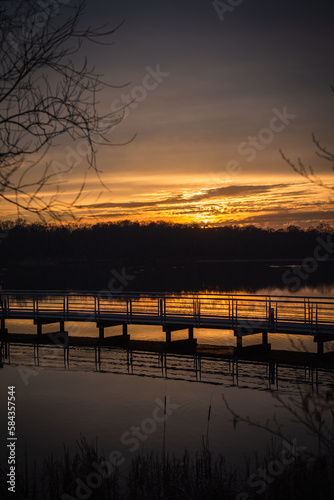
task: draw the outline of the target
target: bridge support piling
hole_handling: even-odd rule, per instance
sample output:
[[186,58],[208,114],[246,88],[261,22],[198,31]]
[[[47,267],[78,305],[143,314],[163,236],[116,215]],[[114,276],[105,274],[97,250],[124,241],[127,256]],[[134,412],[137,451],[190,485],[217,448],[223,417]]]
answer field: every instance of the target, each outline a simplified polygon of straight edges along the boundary
[[242,336],[238,334],[237,335],[237,347],[236,345],[237,349],[242,349]]
[[171,341],[171,329],[166,329],[166,343],[170,343]]
[[325,342],[329,342],[334,340],[333,334],[318,334],[314,336],[314,342],[318,343],[317,344],[317,353],[320,357],[321,356],[324,354],[324,344]]
[[189,341],[189,345],[196,345],[197,341],[194,337],[194,327],[186,324],[185,325],[179,324],[169,324],[163,326],[163,331],[166,335],[166,343],[171,343],[172,341],[171,337],[171,333],[174,332],[186,330],[188,331],[188,339],[186,339],[179,341],[175,341],[178,342],[184,342],[185,346]]
[[0,334],[6,334],[7,332],[7,328],[5,326],[5,318],[3,317],[1,317],[1,323],[0,330]]
[[[96,326],[99,331],[99,340],[102,340],[108,343],[119,343],[121,344],[130,339],[130,337],[128,334],[128,326],[126,321],[116,321],[103,320],[96,322]],[[122,334],[112,335],[105,334],[105,329],[110,329],[114,327],[119,327],[122,326]]]
[[262,345],[267,346],[268,346],[268,332],[262,332]]
[[42,335],[42,325],[43,324],[39,323],[37,325],[37,335],[40,336]]

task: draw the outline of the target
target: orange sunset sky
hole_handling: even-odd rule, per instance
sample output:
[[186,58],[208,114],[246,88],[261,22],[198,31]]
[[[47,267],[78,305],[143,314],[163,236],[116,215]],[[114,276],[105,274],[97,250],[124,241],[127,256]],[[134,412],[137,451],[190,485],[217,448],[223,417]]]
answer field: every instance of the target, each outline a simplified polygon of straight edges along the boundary
[[[88,4],[85,21],[97,24],[107,21],[114,27],[125,18],[125,23],[114,34],[115,46],[84,47],[84,52],[108,82],[123,88],[106,88],[99,94],[101,112],[115,111],[115,118],[123,116],[122,121],[107,132],[112,146],[97,148],[97,165],[102,183],[87,165],[85,141],[73,142],[65,138],[50,149],[43,161],[50,164],[60,190],[58,201],[69,202],[75,198],[86,175],[85,187],[74,209],[75,217],[84,222],[128,220],[148,222],[162,220],[180,223],[199,223],[203,225],[254,224],[266,227],[282,227],[295,224],[305,227],[333,221],[334,186],[333,165],[317,156],[311,133],[332,152],[334,95],[329,87],[334,81],[331,60],[333,44],[332,27],[325,9],[330,9],[330,2],[325,2],[322,11],[300,2],[244,2],[222,16],[212,2],[200,1],[138,2],[97,0]],[[317,176],[328,188],[317,185],[297,174],[282,158],[279,149],[295,163],[300,156],[306,166],[312,165]],[[0,201],[1,218],[14,220],[18,215],[14,205]],[[45,199],[53,195],[56,188],[55,183],[44,190]],[[31,221],[32,215],[20,213]],[[69,166],[72,172],[63,173]]]

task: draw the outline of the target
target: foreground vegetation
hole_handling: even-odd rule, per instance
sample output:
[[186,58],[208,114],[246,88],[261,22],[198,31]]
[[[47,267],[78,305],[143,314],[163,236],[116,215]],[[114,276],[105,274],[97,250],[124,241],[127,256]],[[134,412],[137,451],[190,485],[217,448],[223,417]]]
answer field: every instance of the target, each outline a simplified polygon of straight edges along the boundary
[[250,481],[255,472],[248,469],[241,475],[227,469],[222,454],[215,457],[205,446],[201,452],[192,457],[187,451],[180,459],[168,454],[164,460],[161,453],[155,452],[145,455],[139,455],[132,459],[125,478],[118,468],[112,467],[107,475],[107,468],[101,468],[102,476],[96,473],[96,468],[91,464],[101,464],[104,457],[99,456],[95,447],[82,439],[75,453],[71,454],[65,450],[63,459],[57,461],[52,457],[45,460],[41,471],[34,470],[27,473],[27,465],[21,467],[18,475],[15,495],[7,490],[6,481],[6,469],[2,467],[0,473],[0,499],[45,500],[70,500],[79,499],[104,500],[169,500],[173,499],[206,500],[244,500],[256,498],[260,500],[327,500],[334,497],[334,465],[333,456],[325,455],[320,458],[298,457],[280,471],[276,471],[274,476],[271,466],[277,459],[277,454],[270,456],[261,464],[262,478]]
[[99,453],[97,444],[92,444],[82,437],[73,453],[65,448],[63,457],[57,459],[53,456],[46,458],[38,468],[25,460],[16,470],[16,495],[8,491],[8,471],[5,465],[0,466],[0,499],[39,500],[174,500],[247,500],[252,499],[269,500],[326,500],[333,498],[334,488],[334,394],[329,388],[317,393],[301,392],[295,397],[273,393],[278,405],[289,413],[295,422],[317,440],[317,451],[300,446],[295,439],[286,438],[282,432],[282,427],[275,417],[264,424],[258,423],[239,415],[230,407],[223,394],[223,400],[235,426],[242,422],[268,431],[274,438],[264,458],[251,463],[250,458],[246,459],[244,471],[228,468],[222,454],[214,455],[208,447],[209,426],[211,413],[209,408],[206,444],[203,437],[202,450],[193,455],[186,451],[181,457],[155,450],[150,453],[133,455],[118,462],[123,453],[115,451],[107,455]]

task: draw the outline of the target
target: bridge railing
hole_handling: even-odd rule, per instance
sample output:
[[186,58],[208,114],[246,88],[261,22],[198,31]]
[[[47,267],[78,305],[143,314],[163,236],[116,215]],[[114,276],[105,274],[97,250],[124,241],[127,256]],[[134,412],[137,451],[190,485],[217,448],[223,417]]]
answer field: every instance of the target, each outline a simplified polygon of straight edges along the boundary
[[143,294],[135,293],[131,294],[109,293],[100,294],[95,292],[46,292],[0,291],[1,308],[0,312],[2,317],[10,317],[10,315],[34,317],[49,315],[66,319],[80,315],[86,317],[86,321],[95,321],[102,317],[116,315],[129,321],[139,318],[154,318],[164,324],[170,320],[184,322],[188,320],[199,326],[206,322],[217,323],[227,321],[233,326],[237,326],[241,322],[249,321],[260,322],[264,328],[293,322],[302,325],[334,325],[334,298],[320,297],[315,298],[309,297],[212,294]]

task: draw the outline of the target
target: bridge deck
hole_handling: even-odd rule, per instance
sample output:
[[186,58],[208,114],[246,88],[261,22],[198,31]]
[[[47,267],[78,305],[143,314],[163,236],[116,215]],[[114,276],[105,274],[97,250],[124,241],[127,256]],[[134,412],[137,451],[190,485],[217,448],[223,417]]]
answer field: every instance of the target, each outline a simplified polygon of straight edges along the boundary
[[103,326],[110,326],[114,323],[131,324],[162,325],[165,329],[202,328],[231,329],[242,336],[260,332],[279,333],[294,333],[318,336],[327,336],[326,340],[334,340],[334,298],[322,297],[263,296],[257,295],[199,294],[167,294],[129,293],[63,292],[45,291],[41,292],[19,291],[0,291],[2,323],[6,319],[32,319],[36,323],[50,322],[79,321],[95,322]]

